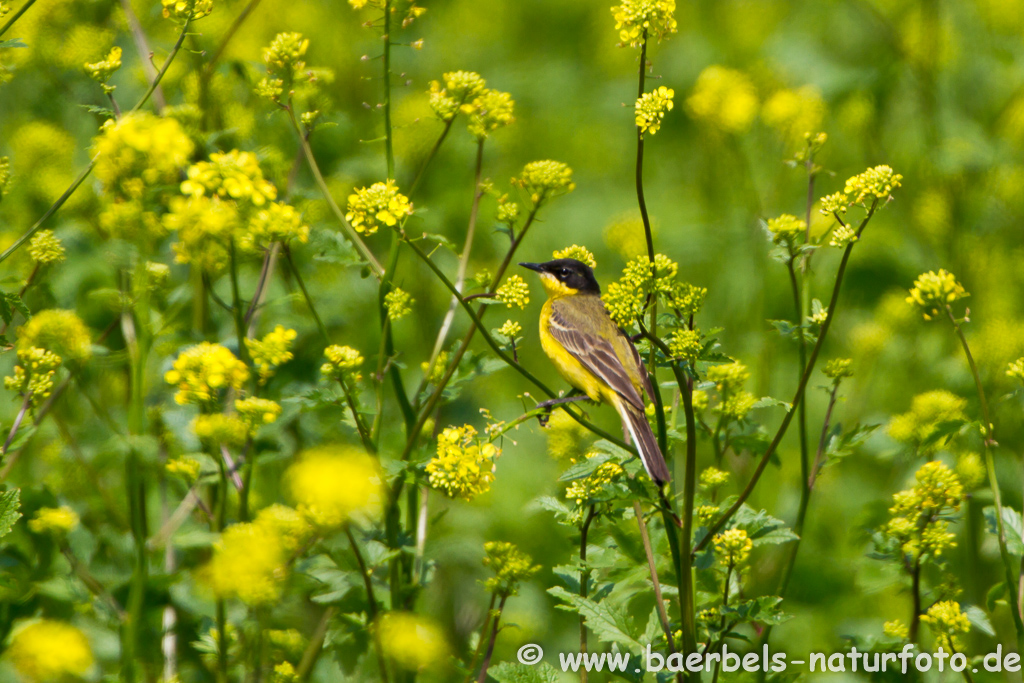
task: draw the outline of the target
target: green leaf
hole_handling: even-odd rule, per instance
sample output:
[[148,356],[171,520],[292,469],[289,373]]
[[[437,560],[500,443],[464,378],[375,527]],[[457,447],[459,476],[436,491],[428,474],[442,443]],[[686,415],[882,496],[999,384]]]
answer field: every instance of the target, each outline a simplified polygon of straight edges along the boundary
[[788,413],[792,408],[792,404],[788,402],[768,396],[761,398],[753,404],[752,409],[772,407],[777,407],[775,406],[783,407]]
[[544,662],[533,666],[528,666],[518,662],[502,662],[489,668],[487,672],[488,676],[499,683],[558,683],[559,679],[557,671],[553,666]]
[[568,605],[561,608],[577,612],[585,618],[587,625],[602,642],[618,643],[632,653],[642,651],[642,646],[638,641],[635,627],[623,607],[617,606],[608,601],[598,603],[571,593],[560,587],[552,587],[547,591]]
[[1005,599],[1006,593],[1006,582],[1000,582],[991,587],[986,596],[986,607],[990,613],[995,611],[996,603]]
[[78,105],[91,113],[96,114],[107,119],[112,119],[116,118],[116,114],[112,109],[93,105],[82,104],[84,105]]
[[971,624],[979,631],[990,637],[997,635],[986,613],[976,605],[967,605],[963,610]]
[[29,46],[23,42],[19,37],[18,38],[0,41],[0,48],[26,48]]
[[585,478],[591,475],[602,465],[612,459],[612,455],[606,452],[597,452],[591,457],[576,463],[566,470],[558,480],[564,482],[573,481]]
[[13,526],[22,515],[20,512],[20,489],[16,488],[0,493],[0,537],[7,535],[12,530]]
[[770,544],[780,544],[799,539],[799,537],[788,528],[783,521],[773,517],[764,510],[756,512],[750,507],[742,505],[734,517],[733,527],[745,530],[755,546]]
[[10,324],[13,319],[15,312],[19,312],[27,319],[31,316],[28,308],[19,296],[14,293],[4,292],[0,292],[0,316],[5,324]]
[[[1021,514],[1009,507],[1003,506],[1002,511],[1007,550],[1012,555],[1019,557],[1024,556],[1024,542],[1022,542],[1022,530],[1024,530]],[[994,506],[987,506],[983,511],[988,532],[996,536],[998,531]]]
[[735,607],[722,607],[722,613],[735,615],[742,621],[771,626],[783,623],[792,618],[781,610],[782,597],[770,595],[746,601]]

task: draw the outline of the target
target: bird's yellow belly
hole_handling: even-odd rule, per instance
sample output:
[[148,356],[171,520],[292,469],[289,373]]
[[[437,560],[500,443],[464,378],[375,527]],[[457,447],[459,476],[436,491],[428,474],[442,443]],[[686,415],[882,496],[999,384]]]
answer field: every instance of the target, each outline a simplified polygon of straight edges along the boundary
[[540,335],[542,348],[561,375],[569,384],[582,391],[592,400],[600,403],[604,397],[605,389],[599,379],[588,370],[553,337],[548,330],[550,315],[550,300],[543,306],[540,324]]

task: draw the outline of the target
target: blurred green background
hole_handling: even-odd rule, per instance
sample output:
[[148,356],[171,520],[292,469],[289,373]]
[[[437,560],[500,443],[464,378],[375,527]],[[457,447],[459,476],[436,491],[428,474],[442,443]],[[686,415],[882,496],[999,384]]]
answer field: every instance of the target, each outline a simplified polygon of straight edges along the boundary
[[[902,299],[919,272],[945,267],[971,292],[969,337],[992,397],[1011,391],[1005,364],[1024,354],[1024,191],[1024,2],[1008,0],[680,0],[677,34],[650,49],[654,85],[674,88],[676,107],[647,143],[646,190],[659,250],[679,262],[681,277],[710,290],[700,326],[719,329],[724,351],[751,366],[753,392],[789,400],[795,385],[795,344],[775,334],[766,320],[792,317],[785,268],[771,259],[762,220],[785,212],[803,215],[807,176],[783,162],[800,149],[806,129],[827,132],[815,194],[825,195],[868,166],[887,163],[905,178],[894,202],[877,216],[855,251],[824,358],[852,357],[856,374],[837,410],[842,423],[885,424],[920,392],[945,387],[977,406],[972,381],[948,326],[924,323]],[[551,157],[573,167],[578,188],[546,209],[518,256],[536,262],[575,242],[593,250],[603,286],[643,247],[633,186],[637,51],[619,47],[609,5],[581,0],[437,0],[398,40],[424,39],[423,49],[395,48],[397,181],[406,186],[442,128],[427,108],[426,89],[447,70],[473,69],[516,100],[516,122],[492,135],[486,146],[484,172],[500,194],[525,162]],[[207,115],[196,115],[197,71],[245,3],[216,0],[214,14],[200,21],[162,86],[205,154],[234,147],[257,152],[268,176],[283,187],[297,150],[287,121],[251,93],[263,70],[261,51],[279,31],[299,31],[311,40],[306,62],[329,70],[314,100],[330,124],[311,139],[336,199],[384,177],[377,33],[360,26],[367,17],[341,2],[263,0],[229,46],[210,84]],[[40,0],[9,32],[29,46],[0,52],[0,154],[10,155],[13,177],[0,207],[0,247],[6,247],[36,220],[86,163],[100,120],[81,105],[105,105],[81,66],[123,46],[125,67],[113,79],[123,107],[144,92],[145,76],[120,4],[106,0]],[[551,652],[574,649],[576,616],[553,609],[550,567],[570,561],[573,538],[532,501],[540,494],[560,495],[559,466],[548,454],[544,432],[530,422],[506,439],[493,492],[474,503],[447,504],[433,497],[432,513],[446,512],[432,529],[427,551],[438,571],[422,605],[456,637],[466,637],[486,606],[480,561],[484,540],[513,540],[545,567],[511,604],[494,661],[509,660],[523,642],[541,642]],[[909,598],[881,565],[866,558],[871,530],[883,522],[894,491],[904,487],[916,465],[882,429],[858,452],[824,474],[816,491],[787,606],[798,617],[776,630],[776,646],[794,652],[839,649],[844,634],[879,632],[882,621],[909,614]],[[100,539],[107,521],[99,490],[119,505],[121,465],[106,428],[72,396],[59,407],[78,447],[68,448],[51,422],[40,431],[10,473],[10,482],[24,487],[26,509],[59,500],[71,504]],[[310,244],[295,250],[334,339],[373,356],[378,342],[375,287],[338,257],[338,228],[303,168],[293,198],[314,230]],[[98,332],[113,316],[96,290],[117,286],[108,244],[96,232],[97,189],[90,180],[49,223],[69,248],[69,259],[27,295],[31,308],[72,307]],[[442,233],[461,246],[472,196],[473,140],[458,123],[417,194],[409,230]],[[275,379],[283,397],[313,382],[323,346],[289,280],[277,278],[261,323],[299,329],[296,357]],[[425,269],[406,254],[398,283],[417,297],[414,313],[395,328],[402,363],[416,370],[450,298]],[[441,414],[443,424],[481,424],[480,406],[504,420],[520,415],[527,384],[506,368],[474,384]],[[796,514],[799,472],[793,430],[750,502],[788,521]],[[962,534],[949,566],[964,587],[964,601],[980,605],[997,575],[993,540]],[[1020,509],[1021,406],[996,400],[1000,474],[1007,504]],[[335,413],[304,414],[287,400],[280,463],[305,444],[355,437]],[[123,353],[115,331],[110,352],[86,369],[97,399],[123,421],[124,374],[106,371]],[[180,346],[199,337],[184,324],[158,347],[151,398],[180,429],[187,419],[158,378]],[[542,292],[530,278],[532,302],[525,313],[510,312],[525,327],[524,364],[554,386],[562,386],[534,340]],[[506,239],[492,232],[495,201],[487,196],[470,271],[495,266]],[[174,39],[176,26],[161,17],[158,3],[132,2],[160,63]],[[727,67],[721,103],[702,115],[687,105],[702,72],[713,64]],[[783,551],[757,556],[748,592],[771,592]],[[816,257],[814,297],[827,298],[839,251]],[[4,263],[0,276],[12,290],[31,267],[24,253]],[[817,374],[809,391],[811,434],[820,429],[825,397]],[[753,459],[737,456],[727,494],[745,483]],[[264,503],[280,496],[270,467],[256,490]],[[9,427],[20,403],[15,397],[0,404],[0,426]],[[234,333],[223,315],[206,337],[225,340]],[[589,411],[610,430],[619,428],[611,409]],[[169,297],[187,297],[185,269],[173,266],[179,286]],[[259,263],[243,269],[243,290],[252,291]],[[388,247],[383,232],[367,241],[379,255]],[[995,624],[1004,635],[1012,631],[1004,608]],[[9,375],[13,353],[0,356],[0,371]],[[976,635],[972,647],[983,652],[994,642]],[[487,321],[499,326],[506,311],[491,310]],[[455,255],[437,257],[454,274]],[[782,415],[777,408],[763,417],[774,426]],[[711,464],[710,449],[703,445],[700,466]],[[460,313],[453,338],[467,327]]]

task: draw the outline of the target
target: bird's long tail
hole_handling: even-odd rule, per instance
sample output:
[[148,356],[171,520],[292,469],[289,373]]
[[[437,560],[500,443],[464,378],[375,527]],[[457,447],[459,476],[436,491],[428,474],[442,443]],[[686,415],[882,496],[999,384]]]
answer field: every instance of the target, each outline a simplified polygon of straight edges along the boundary
[[656,484],[660,485],[668,482],[671,477],[666,462],[644,412],[623,401],[615,401],[615,407],[623,421],[624,430],[638,449],[641,460],[647,473]]

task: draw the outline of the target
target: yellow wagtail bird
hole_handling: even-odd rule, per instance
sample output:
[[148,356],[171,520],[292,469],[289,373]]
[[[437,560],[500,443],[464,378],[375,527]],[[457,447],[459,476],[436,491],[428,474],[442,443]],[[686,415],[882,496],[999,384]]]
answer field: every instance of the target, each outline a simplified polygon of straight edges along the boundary
[[558,259],[544,263],[519,263],[524,267],[538,272],[549,298],[543,306],[540,321],[541,346],[565,380],[586,394],[545,402],[549,405],[579,400],[610,403],[620,415],[624,429],[638,449],[643,464],[649,476],[659,485],[669,482],[670,476],[666,463],[645,415],[644,391],[653,401],[653,388],[639,355],[631,341],[613,321],[608,314],[601,299],[599,286],[590,267],[575,259]]

